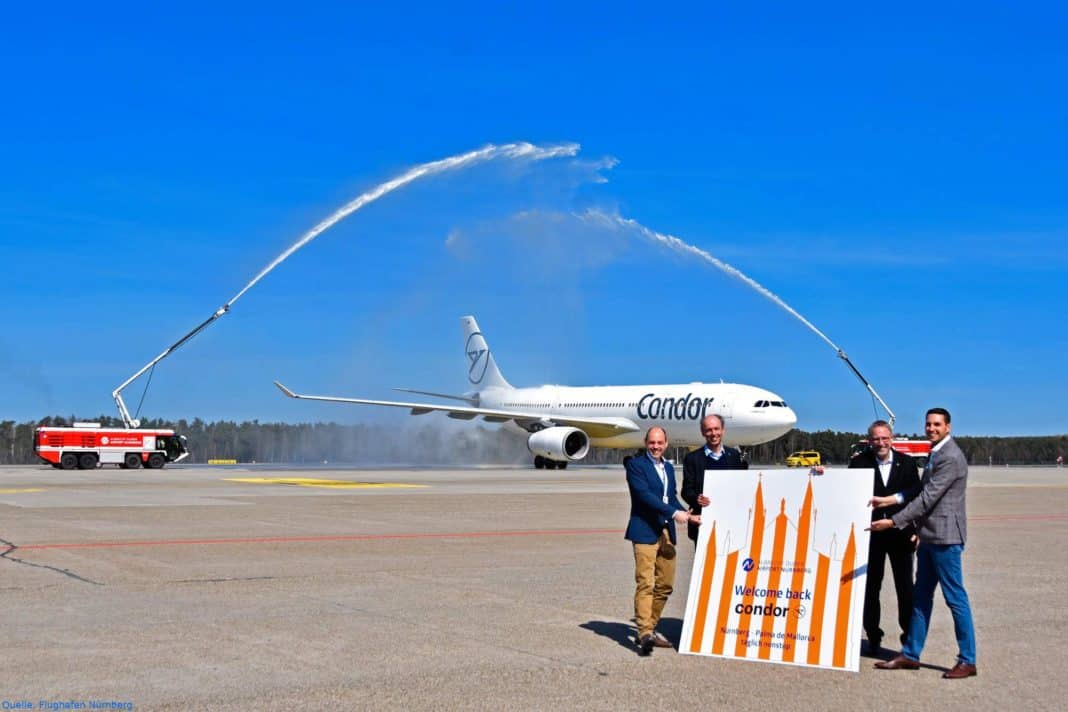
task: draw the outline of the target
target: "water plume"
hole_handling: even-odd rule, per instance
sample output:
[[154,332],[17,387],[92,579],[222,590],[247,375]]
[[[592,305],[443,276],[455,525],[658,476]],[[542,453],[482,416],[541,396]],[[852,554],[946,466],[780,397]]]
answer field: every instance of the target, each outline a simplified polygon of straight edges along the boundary
[[155,365],[229,311],[231,306],[252,287],[295,252],[337,223],[371,202],[420,178],[462,168],[477,163],[499,158],[534,161],[557,157],[574,156],[579,150],[579,145],[574,143],[540,146],[525,142],[516,142],[502,145],[489,144],[479,149],[418,165],[362,194],[340,208],[309,230],[259,272],[248,284],[204,321],[162,352],[114,390],[112,394],[124,424],[128,427],[137,427],[139,421],[130,415],[122,397],[122,391],[143,374],[154,369]]
[[836,351],[841,352],[840,348],[815,326],[778,296],[762,285],[731,265],[720,260],[709,253],[674,236],[657,232],[648,228],[634,220],[611,214],[595,209],[589,209],[576,216],[585,222],[613,228],[621,228],[631,230],[647,240],[681,254],[695,256],[730,276],[743,282],[796,318]]
[[895,414],[843,351],[819,329],[774,293],[736,268],[720,260],[709,253],[674,236],[652,230],[632,219],[623,218],[617,214],[611,214],[595,209],[589,209],[576,215],[582,221],[611,229],[627,229],[635,232],[644,239],[667,248],[679,254],[694,256],[749,286],[797,319],[837,352],[837,355],[863,384],[874,400],[880,404],[888,414],[891,428],[896,420]]
[[420,178],[461,168],[477,163],[499,158],[536,160],[577,155],[580,145],[573,143],[545,146],[539,146],[525,142],[517,142],[500,145],[488,145],[482,148],[443,159],[420,164],[362,194],[340,208],[309,230],[265,267],[243,288],[222,307],[220,311],[225,311],[259,281],[298,250],[334,225],[371,202]]

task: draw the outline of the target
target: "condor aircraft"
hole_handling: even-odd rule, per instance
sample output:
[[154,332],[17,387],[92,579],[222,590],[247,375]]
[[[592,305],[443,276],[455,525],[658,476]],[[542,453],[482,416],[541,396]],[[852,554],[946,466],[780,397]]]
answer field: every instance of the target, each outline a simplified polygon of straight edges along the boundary
[[738,447],[768,442],[788,432],[796,424],[796,416],[780,396],[759,387],[732,383],[579,387],[549,385],[516,389],[504,379],[473,315],[462,317],[468,379],[474,389],[460,396],[403,388],[397,390],[460,402],[465,405],[405,402],[297,394],[276,381],[275,385],[289,398],[407,408],[415,416],[441,410],[450,418],[469,420],[480,417],[488,422],[505,424],[528,433],[528,444],[536,468],[565,468],[569,462],[581,461],[592,447],[641,448],[646,430],[655,425],[665,429],[673,445],[692,447],[703,444],[698,422],[708,414],[719,414],[726,423],[725,442]]

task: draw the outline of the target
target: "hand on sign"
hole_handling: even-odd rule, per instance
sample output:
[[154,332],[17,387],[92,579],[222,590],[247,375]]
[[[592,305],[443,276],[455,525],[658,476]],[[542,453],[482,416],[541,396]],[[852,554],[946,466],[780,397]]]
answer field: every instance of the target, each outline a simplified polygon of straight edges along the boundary
[[880,519],[872,522],[870,527],[866,528],[866,531],[871,531],[875,532],[887,530],[893,527],[893,521],[889,519]]
[[704,507],[709,506],[710,502],[709,498],[703,494],[697,496],[697,502],[699,506]]

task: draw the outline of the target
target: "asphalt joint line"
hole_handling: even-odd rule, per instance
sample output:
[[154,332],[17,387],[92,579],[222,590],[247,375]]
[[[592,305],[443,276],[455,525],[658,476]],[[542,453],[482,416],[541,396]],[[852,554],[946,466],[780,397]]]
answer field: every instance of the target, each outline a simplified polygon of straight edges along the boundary
[[104,586],[105,584],[101,582],[91,580],[74,573],[67,569],[61,569],[57,567],[31,562],[11,555],[18,550],[18,546],[7,540],[0,538],[0,546],[5,547],[0,554],[0,559],[25,566],[49,570],[58,573],[71,579],[92,585],[99,586]]

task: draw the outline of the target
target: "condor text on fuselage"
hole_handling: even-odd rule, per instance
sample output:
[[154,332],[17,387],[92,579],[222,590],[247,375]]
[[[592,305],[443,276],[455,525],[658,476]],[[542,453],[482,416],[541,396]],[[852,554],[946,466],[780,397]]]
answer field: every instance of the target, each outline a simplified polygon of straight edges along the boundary
[[528,448],[535,457],[535,467],[561,468],[586,456],[590,447],[641,448],[646,431],[653,426],[664,428],[672,445],[694,447],[703,444],[699,423],[706,415],[719,415],[725,423],[724,443],[734,446],[750,446],[770,441],[788,432],[798,420],[784,400],[772,392],[756,386],[733,383],[692,383],[686,384],[576,387],[550,385],[517,389],[505,380],[487,343],[473,316],[461,317],[467,380],[472,389],[460,395],[447,394],[403,388],[398,390],[430,396],[463,404],[393,401],[296,394],[276,381],[283,393],[292,398],[405,408],[414,416],[441,411],[451,418],[467,420],[478,418],[526,433]]
[[786,433],[796,422],[796,415],[778,396],[760,387],[729,383],[706,384],[693,383],[681,385],[649,386],[599,386],[589,387],[543,386],[535,388],[489,389],[480,392],[480,405],[489,408],[512,409],[544,409],[549,418],[588,417],[610,419],[625,419],[638,427],[628,432],[601,433],[597,428],[590,428],[590,444],[596,447],[629,448],[642,447],[645,431],[655,426],[664,428],[672,445],[691,447],[703,444],[699,423],[707,415],[715,414],[722,417],[726,425],[725,442],[733,446],[749,446],[769,441]]

